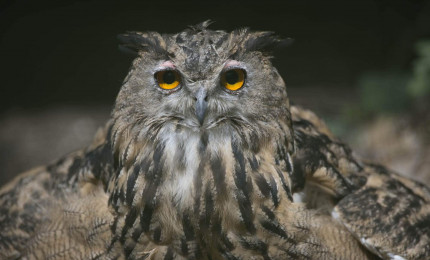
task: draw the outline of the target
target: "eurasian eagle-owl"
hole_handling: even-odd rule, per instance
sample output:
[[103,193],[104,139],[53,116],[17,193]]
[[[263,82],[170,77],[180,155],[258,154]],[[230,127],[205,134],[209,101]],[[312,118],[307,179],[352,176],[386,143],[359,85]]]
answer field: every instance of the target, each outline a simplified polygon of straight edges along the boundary
[[272,65],[268,52],[282,40],[267,32],[253,32],[247,29],[228,32],[209,30],[204,23],[174,35],[151,32],[126,34],[121,37],[124,49],[135,52],[137,56],[117,98],[110,121],[96,136],[93,143],[84,150],[71,154],[48,166],[35,169],[19,176],[0,191],[0,255],[2,259],[288,259],[422,259],[430,257],[430,190],[423,185],[395,174],[383,167],[361,161],[353,156],[349,148],[337,140],[317,117],[309,111],[289,105],[284,81]]

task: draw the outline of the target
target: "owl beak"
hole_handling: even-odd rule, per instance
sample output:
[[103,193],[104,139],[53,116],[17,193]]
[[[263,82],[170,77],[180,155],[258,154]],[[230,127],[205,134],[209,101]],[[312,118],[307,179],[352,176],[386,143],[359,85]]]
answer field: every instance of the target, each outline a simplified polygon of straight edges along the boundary
[[207,92],[204,88],[200,88],[197,93],[195,97],[196,102],[195,107],[196,116],[201,126],[203,124],[206,113],[207,106],[208,102],[207,101],[208,99]]

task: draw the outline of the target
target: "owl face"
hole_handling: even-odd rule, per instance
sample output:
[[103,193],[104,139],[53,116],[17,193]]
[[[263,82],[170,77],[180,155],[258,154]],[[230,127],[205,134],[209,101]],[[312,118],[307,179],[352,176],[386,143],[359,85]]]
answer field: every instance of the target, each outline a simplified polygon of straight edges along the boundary
[[244,30],[228,33],[221,31],[212,31],[205,28],[193,28],[174,35],[161,35],[157,33],[137,33],[126,36],[126,46],[135,48],[138,54],[119,94],[115,109],[122,117],[118,119],[138,129],[144,124],[152,123],[154,134],[166,126],[173,126],[172,131],[179,129],[198,133],[227,130],[252,132],[258,135],[266,135],[275,128],[273,121],[289,121],[288,101],[284,82],[264,52],[264,48],[280,40],[268,33],[254,33]]

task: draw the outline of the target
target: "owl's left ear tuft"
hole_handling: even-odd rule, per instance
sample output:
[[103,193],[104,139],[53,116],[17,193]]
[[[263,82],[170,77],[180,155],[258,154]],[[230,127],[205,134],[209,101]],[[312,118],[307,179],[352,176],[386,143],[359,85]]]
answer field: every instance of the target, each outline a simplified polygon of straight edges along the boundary
[[126,32],[128,33],[118,35],[117,37],[120,41],[119,49],[124,52],[131,55],[136,56],[141,52],[150,52],[159,55],[164,56],[168,55],[165,44],[164,40],[160,34],[155,32],[147,32],[143,33],[139,32]]

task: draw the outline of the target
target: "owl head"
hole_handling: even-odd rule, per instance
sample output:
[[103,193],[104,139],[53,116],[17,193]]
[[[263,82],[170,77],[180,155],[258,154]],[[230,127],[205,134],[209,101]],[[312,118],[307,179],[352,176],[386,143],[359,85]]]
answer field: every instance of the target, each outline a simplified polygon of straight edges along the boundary
[[144,133],[147,139],[157,138],[161,132],[183,131],[203,135],[214,133],[235,133],[245,146],[258,150],[261,144],[270,140],[279,131],[290,131],[290,115],[285,83],[274,66],[270,62],[270,51],[286,41],[275,36],[270,32],[253,32],[247,29],[239,29],[231,32],[208,30],[208,21],[175,34],[161,34],[154,32],[132,32],[119,36],[123,42],[122,49],[133,52],[137,55],[119,93],[113,113],[115,122],[119,128],[126,127],[128,132],[137,135]]

